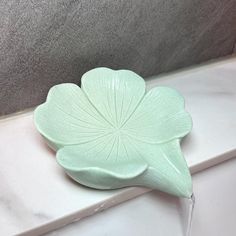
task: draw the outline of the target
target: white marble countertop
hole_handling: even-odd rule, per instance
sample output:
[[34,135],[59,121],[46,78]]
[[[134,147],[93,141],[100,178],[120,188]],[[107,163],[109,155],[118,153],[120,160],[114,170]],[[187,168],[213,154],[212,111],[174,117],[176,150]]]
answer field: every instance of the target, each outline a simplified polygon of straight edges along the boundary
[[[160,236],[184,236],[185,234],[189,203],[185,200],[182,200],[156,191],[152,191],[139,197],[85,219],[71,224],[48,234],[44,236],[76,236],[80,235],[85,236]],[[235,202],[236,196],[236,157],[230,160],[193,175],[194,192],[196,200],[196,204],[193,214],[193,218],[191,236],[236,236],[236,227],[235,223],[236,215],[236,206]]]
[[[1,163],[0,174],[0,235],[9,235],[23,233],[27,235],[37,235],[59,227],[139,195],[150,190],[142,188],[132,188],[110,191],[98,191],[83,187],[70,180],[56,163],[54,158],[55,154],[48,149],[35,129],[32,120],[32,112],[6,119],[0,120],[0,159]],[[192,132],[183,142],[183,151],[192,172],[196,172],[224,161],[236,155],[236,58],[193,69],[158,77],[154,77],[146,82],[149,88],[158,85],[167,85],[177,89],[183,94],[186,100],[186,108],[192,115],[194,127]]]

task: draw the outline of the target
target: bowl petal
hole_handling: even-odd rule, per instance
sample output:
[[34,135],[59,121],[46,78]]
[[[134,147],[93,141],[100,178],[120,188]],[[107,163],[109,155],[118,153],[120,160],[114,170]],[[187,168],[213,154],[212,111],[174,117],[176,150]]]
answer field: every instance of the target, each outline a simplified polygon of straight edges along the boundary
[[62,84],[54,86],[49,91],[46,102],[35,109],[34,118],[35,124],[40,133],[45,137],[53,148],[57,149],[66,145],[71,145],[89,141],[102,136],[106,135],[111,127],[97,111],[88,100],[78,85],[67,83],[69,84]]
[[167,87],[156,87],[148,92],[135,111],[128,121],[124,124],[123,129],[133,138],[142,141],[150,143],[161,143],[180,138],[184,137],[188,133],[189,133],[192,127],[192,121],[190,116],[184,109],[184,100],[182,96],[175,90]]
[[107,160],[100,158],[95,155],[86,155],[80,145],[75,145],[71,146],[68,146],[61,149],[57,152],[57,162],[65,169],[66,173],[76,181],[86,186],[95,188],[100,189],[114,189],[133,185],[133,181],[137,176],[141,175],[146,171],[147,167],[147,163],[141,159],[122,159],[118,161],[112,160]]
[[82,90],[87,94],[88,98],[97,109],[105,118],[105,119],[115,127],[121,127],[123,123],[127,120],[136,108],[139,103],[143,97],[145,93],[145,84],[144,80],[140,76],[133,72],[128,70],[114,70],[106,68],[96,68],[85,73],[82,77]]

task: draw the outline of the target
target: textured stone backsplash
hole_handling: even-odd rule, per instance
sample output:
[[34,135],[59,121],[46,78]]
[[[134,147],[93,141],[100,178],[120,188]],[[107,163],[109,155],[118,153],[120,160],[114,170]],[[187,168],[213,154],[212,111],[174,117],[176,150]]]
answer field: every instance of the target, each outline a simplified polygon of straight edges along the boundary
[[193,1],[183,0],[123,0],[117,1],[113,0],[50,0],[0,0],[0,116],[34,106],[44,101],[49,88],[53,85],[64,82],[74,82],[79,84],[81,75],[86,71],[95,67],[104,66],[116,69],[125,68],[133,70],[145,77],[187,66],[233,53],[236,36],[236,0],[197,0]]

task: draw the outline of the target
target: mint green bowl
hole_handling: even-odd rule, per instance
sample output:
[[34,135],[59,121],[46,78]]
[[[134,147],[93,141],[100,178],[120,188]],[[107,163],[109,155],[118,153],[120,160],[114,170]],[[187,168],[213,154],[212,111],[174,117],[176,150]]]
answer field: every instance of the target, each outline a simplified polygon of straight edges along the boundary
[[176,196],[189,198],[192,194],[192,182],[189,170],[180,148],[180,140],[191,131],[192,124],[191,117],[184,109],[184,99],[176,90],[166,87],[156,87],[145,93],[145,81],[140,76],[129,70],[120,70],[116,71],[106,68],[97,68],[87,72],[82,76],[81,87],[71,83],[67,83],[54,86],[49,91],[46,102],[36,108],[34,115],[35,125],[50,147],[57,151],[56,158],[59,164],[71,178],[84,185],[98,189],[114,189],[129,186],[143,186],[169,193]]

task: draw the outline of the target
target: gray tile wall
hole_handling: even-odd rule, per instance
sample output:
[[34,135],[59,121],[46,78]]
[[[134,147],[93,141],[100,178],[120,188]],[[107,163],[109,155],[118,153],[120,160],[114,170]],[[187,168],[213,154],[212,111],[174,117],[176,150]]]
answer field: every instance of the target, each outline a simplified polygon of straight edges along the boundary
[[135,71],[144,77],[187,66],[232,53],[236,36],[236,0],[120,0],[40,0],[0,0],[0,115],[6,114],[37,105],[44,100],[49,89],[52,85],[64,82],[73,82],[78,83],[81,76],[84,72],[94,67],[103,66],[114,68],[127,68]]

